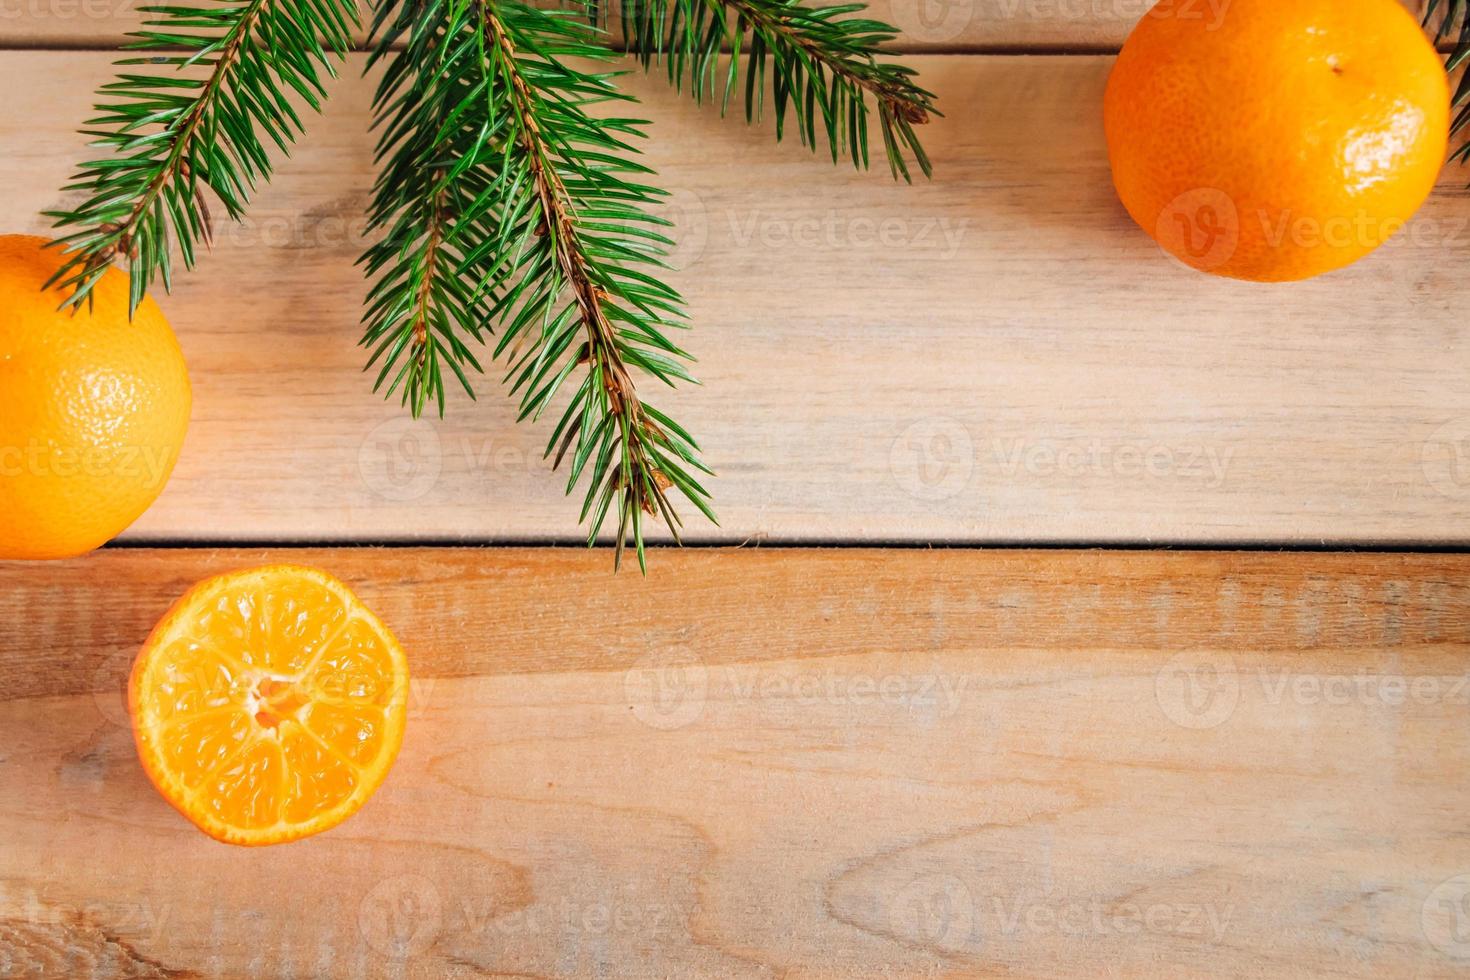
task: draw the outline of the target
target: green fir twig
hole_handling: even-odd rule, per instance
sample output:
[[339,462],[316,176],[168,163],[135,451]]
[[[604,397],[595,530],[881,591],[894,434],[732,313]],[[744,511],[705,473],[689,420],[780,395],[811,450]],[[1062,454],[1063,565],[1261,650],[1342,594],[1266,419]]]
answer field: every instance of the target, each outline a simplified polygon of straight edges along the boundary
[[[502,329],[494,354],[509,358],[508,384],[520,397],[520,418],[540,417],[564,386],[572,392],[547,445],[546,455],[569,460],[568,493],[586,476],[581,516],[592,544],[609,516],[616,515],[616,559],[630,542],[645,568],[643,517],[660,516],[677,539],[681,522],[666,493],[674,488],[712,520],[709,497],[695,473],[709,473],[690,434],[639,396],[635,373],[669,384],[693,381],[684,365],[690,357],[668,335],[686,321],[681,297],[655,275],[671,242],[661,231],[668,223],[648,210],[664,193],[639,180],[653,172],[632,158],[646,122],[586,112],[588,105],[633,101],[614,87],[612,73],[575,70],[570,59],[605,61],[613,57],[581,14],[479,0],[427,0],[412,17],[398,17],[377,39],[374,56],[390,61],[376,99],[384,165],[371,220],[394,231],[365,257],[371,270],[384,270],[370,297],[367,343],[383,361],[377,381],[391,392],[401,384],[411,407],[421,410],[431,390],[442,406],[443,388],[433,364],[457,362],[441,345],[457,328],[475,337],[480,323],[498,322]],[[388,175],[410,171],[430,176],[399,181]],[[453,210],[431,202],[449,196],[457,202]]]
[[[643,398],[640,382],[690,383],[689,354],[670,337],[687,323],[682,297],[664,281],[670,224],[655,210],[664,193],[636,157],[647,123],[606,111],[633,102],[602,66],[613,58],[593,0],[569,0],[571,9],[541,10],[519,0],[379,0],[374,10],[369,68],[383,71],[374,103],[378,169],[368,226],[378,239],[360,259],[370,280],[362,334],[376,388],[420,415],[431,401],[444,414],[448,373],[472,399],[484,343],[499,329],[492,356],[502,359],[523,420],[556,414],[545,455],[568,470],[567,493],[580,486],[589,545],[614,517],[617,563],[630,542],[645,569],[644,518],[660,518],[678,540],[681,526],[670,490],[714,520],[698,447],[686,430]],[[193,0],[193,5],[145,7],[151,18],[121,66],[154,65],[153,73],[126,72],[102,89],[99,113],[85,131],[112,156],[84,163],[67,190],[87,192],[78,207],[52,212],[69,257],[53,281],[70,290],[68,303],[80,306],[110,263],[128,268],[134,309],[157,279],[171,287],[173,248],[190,268],[212,235],[206,188],[238,220],[253,189],[272,174],[265,139],[284,152],[302,128],[293,100],[319,110],[325,92],[320,78],[345,57],[357,19],[353,0]],[[769,93],[780,140],[791,112],[803,142],[867,167],[869,120],[875,113],[893,175],[909,179],[911,161],[927,176],[931,167],[914,129],[935,114],[932,95],[915,85],[912,70],[877,57],[895,29],[860,16],[861,5],[807,6],[785,0],[621,0],[635,55],[646,68],[661,60],[672,83],[727,106],[742,79],[747,120],[761,116]]]
[[193,267],[197,246],[211,241],[211,215],[198,185],[207,185],[232,219],[240,219],[252,188],[271,176],[271,162],[260,136],[263,132],[283,153],[303,125],[287,96],[294,93],[318,111],[325,95],[321,73],[332,75],[349,48],[358,13],[352,0],[218,0],[200,5],[142,7],[150,18],[127,49],[157,53],[118,61],[119,67],[155,67],[153,73],[124,72],[100,90],[99,116],[88,121],[84,134],[94,137],[93,145],[112,149],[111,157],[86,162],[66,190],[89,192],[78,207],[46,212],[65,233],[56,241],[67,249],[68,259],[46,285],[60,284],[73,308],[84,303],[107,267],[117,258],[128,267],[131,282],[130,309],[135,309],[156,278],[172,288],[172,248],[177,248],[187,267]]
[[717,99],[724,114],[742,79],[747,122],[759,118],[764,108],[768,81],[778,141],[782,138],[788,109],[793,114],[802,144],[817,149],[819,127],[835,164],[845,154],[860,169],[868,166],[868,121],[875,109],[888,163],[895,177],[910,179],[907,158],[911,157],[927,177],[933,169],[914,128],[938,114],[932,94],[916,85],[912,68],[878,60],[878,48],[898,35],[895,27],[856,15],[865,11],[865,4],[815,5],[792,0],[621,0],[621,8],[632,51],[646,68],[661,60],[671,83],[681,88],[686,82],[698,102]]
[[[1452,49],[1446,60],[1446,71],[1452,75],[1470,60],[1470,0],[1428,0],[1424,16],[1424,23],[1439,44],[1453,44]],[[1451,137],[1457,136],[1470,125],[1470,72],[1461,75],[1452,96],[1452,110]],[[1470,140],[1467,140],[1451,153],[1451,159],[1463,162],[1470,159]]]

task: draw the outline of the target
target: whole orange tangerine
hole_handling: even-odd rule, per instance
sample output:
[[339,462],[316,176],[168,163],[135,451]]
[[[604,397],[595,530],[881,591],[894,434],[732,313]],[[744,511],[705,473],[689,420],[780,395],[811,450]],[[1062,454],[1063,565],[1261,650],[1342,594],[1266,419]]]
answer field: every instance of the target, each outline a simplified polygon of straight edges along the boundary
[[114,268],[107,271],[94,288],[91,309],[84,303],[76,313],[57,309],[68,295],[57,286],[43,291],[42,286],[64,261],[61,248],[43,248],[47,240],[35,236],[0,235],[0,559],[46,559],[71,557],[96,548],[124,530],[152,504],[170,476],[184,440],[191,408],[191,388],[183,356],[174,334],[156,304],[146,298],[129,321],[127,276]]
[[1190,266],[1223,276],[1260,281],[1300,280],[1342,267],[1368,254],[1403,226],[1429,195],[1446,155],[1450,105],[1448,81],[1435,50],[1414,18],[1395,0],[1232,0],[1218,7],[1161,0],[1128,36],[1107,82],[1103,119],[1112,174],[1119,197],[1133,219],[1166,250]]
[[385,779],[399,751],[405,727],[408,675],[405,652],[387,627],[340,581],[319,569],[278,564],[224,574],[199,583],[179,599],[153,630],[133,666],[127,700],[142,768],[165,799],[205,833],[229,844],[258,845],[288,842],[331,828],[357,812]]

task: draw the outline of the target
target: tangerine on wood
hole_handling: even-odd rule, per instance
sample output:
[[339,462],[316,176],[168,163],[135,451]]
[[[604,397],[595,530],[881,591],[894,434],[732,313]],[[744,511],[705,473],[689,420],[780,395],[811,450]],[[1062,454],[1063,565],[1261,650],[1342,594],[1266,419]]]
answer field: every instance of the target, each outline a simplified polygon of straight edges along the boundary
[[1103,120],[1117,194],[1133,219],[1167,251],[1195,268],[1230,277],[1262,281],[1302,280],[1346,265],[1376,249],[1408,220],[1430,193],[1446,155],[1449,120],[1449,85],[1439,58],[1417,22],[1396,0],[1232,0],[1217,9],[1162,0],[1140,21],[1125,43],[1107,82]]
[[385,779],[401,745],[405,723],[408,670],[405,653],[391,633],[340,581],[318,570],[285,564],[228,573],[203,581],[186,593],[155,627],[135,663],[129,683],[128,702],[138,751],[145,771],[166,800],[211,837],[234,844],[257,845],[287,842],[329,829],[354,814]]
[[93,291],[93,304],[74,313],[58,309],[67,292],[42,286],[64,261],[61,248],[43,248],[47,240],[35,236],[0,235],[0,559],[46,559],[70,557],[92,550],[123,531],[154,502],[170,476],[185,436],[191,408],[191,389],[183,356],[173,333],[155,302],[146,298],[129,321],[127,276],[113,268],[105,272]]

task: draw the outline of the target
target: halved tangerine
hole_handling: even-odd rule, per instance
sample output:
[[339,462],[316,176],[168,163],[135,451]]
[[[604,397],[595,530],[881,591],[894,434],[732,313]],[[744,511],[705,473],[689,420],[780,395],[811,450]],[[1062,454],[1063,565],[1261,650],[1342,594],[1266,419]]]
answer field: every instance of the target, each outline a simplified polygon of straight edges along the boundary
[[218,840],[245,845],[279,844],[330,829],[356,812],[384,780],[401,746],[406,714],[408,671],[405,653],[388,628],[341,582],[318,569],[275,565],[224,574],[201,582],[180,598],[153,630],[134,665],[129,684],[129,707],[143,768],[162,795],[201,830]]

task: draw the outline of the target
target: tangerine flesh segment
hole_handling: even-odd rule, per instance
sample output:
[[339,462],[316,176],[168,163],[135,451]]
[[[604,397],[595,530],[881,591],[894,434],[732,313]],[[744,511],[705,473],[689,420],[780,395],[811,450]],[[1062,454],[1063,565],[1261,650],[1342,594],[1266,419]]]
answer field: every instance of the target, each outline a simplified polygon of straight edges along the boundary
[[238,756],[256,738],[248,718],[237,711],[219,709],[180,719],[168,726],[160,747],[164,762],[177,777],[180,785],[196,793],[212,772]]
[[381,656],[378,639],[369,623],[354,618],[321,651],[320,656],[310,665],[303,681],[317,699],[324,702],[385,708],[396,699],[401,700],[403,692],[395,690],[397,678],[390,663]]
[[270,566],[218,576],[201,583],[178,601],[153,632],[135,664],[129,687],[129,704],[140,758],[151,780],[168,801],[207,834],[235,844],[267,844],[297,839],[332,827],[357,811],[386,776],[401,743],[406,711],[407,667],[403,651],[390,632],[342,583],[320,571],[293,566]]
[[244,684],[243,673],[233,661],[200,656],[196,645],[189,641],[179,641],[157,655],[157,700],[155,706],[161,722],[176,721],[236,703]]
[[274,739],[256,738],[238,755],[210,776],[194,798],[223,823],[246,830],[258,830],[271,827],[280,822],[286,776],[283,754],[279,745]]
[[267,594],[262,607],[256,613],[262,620],[262,631],[267,647],[255,654],[264,666],[281,673],[298,673],[304,670],[320,652],[349,622],[350,610],[342,598],[320,583],[302,579],[284,583],[282,588]]
[[387,743],[385,734],[389,727],[389,720],[381,709],[370,707],[339,704],[323,701],[313,704],[303,722],[311,732],[343,754],[350,763],[360,766],[368,765],[381,755]]
[[331,753],[317,739],[297,726],[292,726],[282,736],[280,743],[284,755],[288,780],[285,819],[292,824],[304,823],[327,811],[340,800],[351,796],[359,781],[358,770]]

